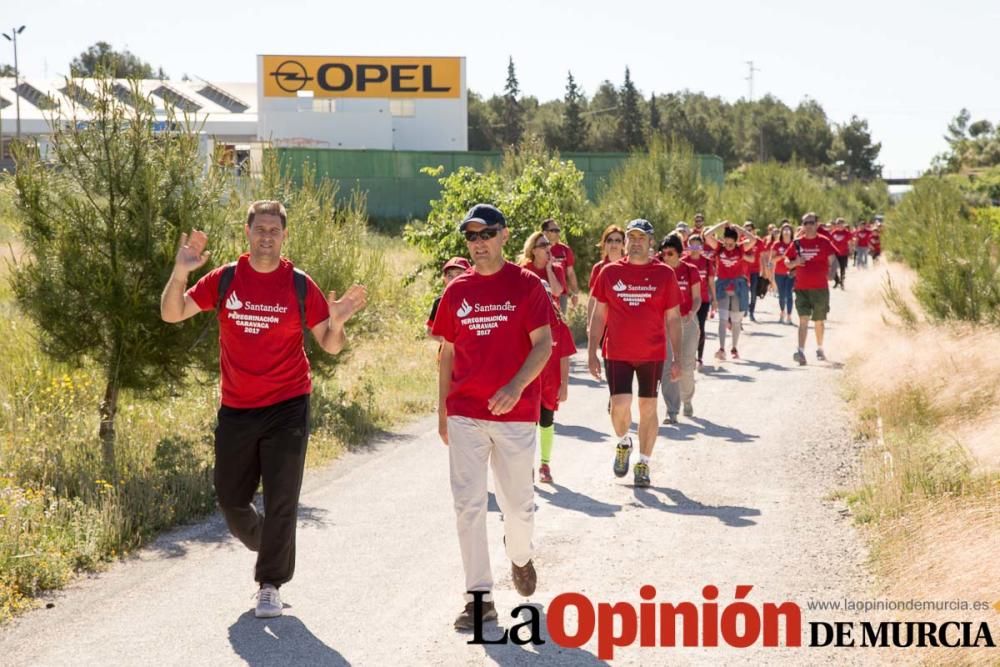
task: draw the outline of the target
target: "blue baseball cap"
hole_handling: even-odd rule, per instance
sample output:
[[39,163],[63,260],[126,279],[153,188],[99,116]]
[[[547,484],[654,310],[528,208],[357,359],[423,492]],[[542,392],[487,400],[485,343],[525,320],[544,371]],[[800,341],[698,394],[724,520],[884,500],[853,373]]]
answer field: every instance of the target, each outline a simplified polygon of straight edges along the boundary
[[632,230],[639,230],[650,236],[654,236],[654,230],[652,225],[648,220],[642,219],[634,219],[627,224],[626,233]]
[[459,231],[463,232],[470,222],[478,222],[487,226],[493,226],[506,227],[507,223],[505,218],[501,212],[493,205],[480,203],[471,207],[462,221],[459,226]]

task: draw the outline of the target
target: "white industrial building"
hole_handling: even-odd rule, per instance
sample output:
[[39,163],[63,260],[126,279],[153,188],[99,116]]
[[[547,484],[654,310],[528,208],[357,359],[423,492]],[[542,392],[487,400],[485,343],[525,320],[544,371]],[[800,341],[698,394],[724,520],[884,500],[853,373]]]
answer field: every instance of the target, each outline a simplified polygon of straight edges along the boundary
[[[140,80],[140,93],[154,102],[157,115],[165,119],[168,105],[200,124],[206,137],[242,155],[254,144],[340,149],[428,150],[467,151],[467,97],[464,58],[341,58],[314,56],[258,56],[258,82],[212,82],[200,80]],[[9,165],[9,141],[16,136],[19,115],[21,136],[38,140],[44,146],[50,133],[49,120],[56,111],[85,120],[92,102],[95,83],[92,79],[48,79],[0,77],[0,166]],[[328,84],[331,77],[313,76],[303,68],[301,76],[287,70],[300,62],[315,63],[319,70],[345,71],[352,81],[337,80],[338,92],[316,85],[315,79]],[[114,81],[117,97],[130,105],[133,93],[129,80]],[[444,76],[433,69],[444,67]]]

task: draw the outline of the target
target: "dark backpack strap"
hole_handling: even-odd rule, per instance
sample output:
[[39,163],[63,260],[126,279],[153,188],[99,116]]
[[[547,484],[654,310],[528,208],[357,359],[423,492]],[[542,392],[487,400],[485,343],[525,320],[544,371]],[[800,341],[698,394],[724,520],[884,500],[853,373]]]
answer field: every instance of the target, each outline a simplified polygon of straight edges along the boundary
[[230,286],[234,278],[236,269],[236,261],[225,266],[221,272],[219,281],[216,305],[216,309],[219,309],[223,304]]
[[293,280],[299,308],[300,319],[304,328],[306,325],[306,298],[308,286],[307,277],[306,273],[294,267],[293,272]]

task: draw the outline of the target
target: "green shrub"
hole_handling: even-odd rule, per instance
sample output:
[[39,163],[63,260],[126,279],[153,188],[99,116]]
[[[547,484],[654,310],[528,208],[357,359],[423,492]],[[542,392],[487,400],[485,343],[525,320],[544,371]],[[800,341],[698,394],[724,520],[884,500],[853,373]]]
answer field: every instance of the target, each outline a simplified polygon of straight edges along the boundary
[[[507,219],[510,236],[506,246],[506,255],[510,260],[520,255],[524,242],[531,233],[540,229],[541,222],[548,218],[557,219],[563,231],[563,238],[576,250],[589,242],[594,232],[588,226],[585,191],[582,184],[583,174],[571,161],[564,161],[548,153],[537,142],[529,141],[515,149],[506,151],[500,168],[482,173],[468,167],[463,167],[440,179],[442,190],[440,198],[431,202],[431,211],[426,221],[406,225],[403,237],[430,257],[425,267],[436,272],[451,256],[468,256],[466,241],[457,231],[457,226],[471,206],[477,203],[489,203],[498,207]],[[440,170],[424,170],[428,173],[440,174]]]

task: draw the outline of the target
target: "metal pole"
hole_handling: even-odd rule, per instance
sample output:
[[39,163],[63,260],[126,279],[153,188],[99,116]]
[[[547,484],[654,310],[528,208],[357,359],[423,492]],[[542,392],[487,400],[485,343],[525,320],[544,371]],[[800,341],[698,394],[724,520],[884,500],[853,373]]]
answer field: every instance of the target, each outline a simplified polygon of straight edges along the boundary
[[[17,50],[17,35],[19,30],[12,29],[13,44],[14,52],[15,83],[16,103],[16,138],[19,143],[21,136],[21,129],[20,108],[19,104],[20,100],[20,92],[18,89],[20,84],[19,79],[18,53]],[[24,30],[23,25],[20,30]]]

